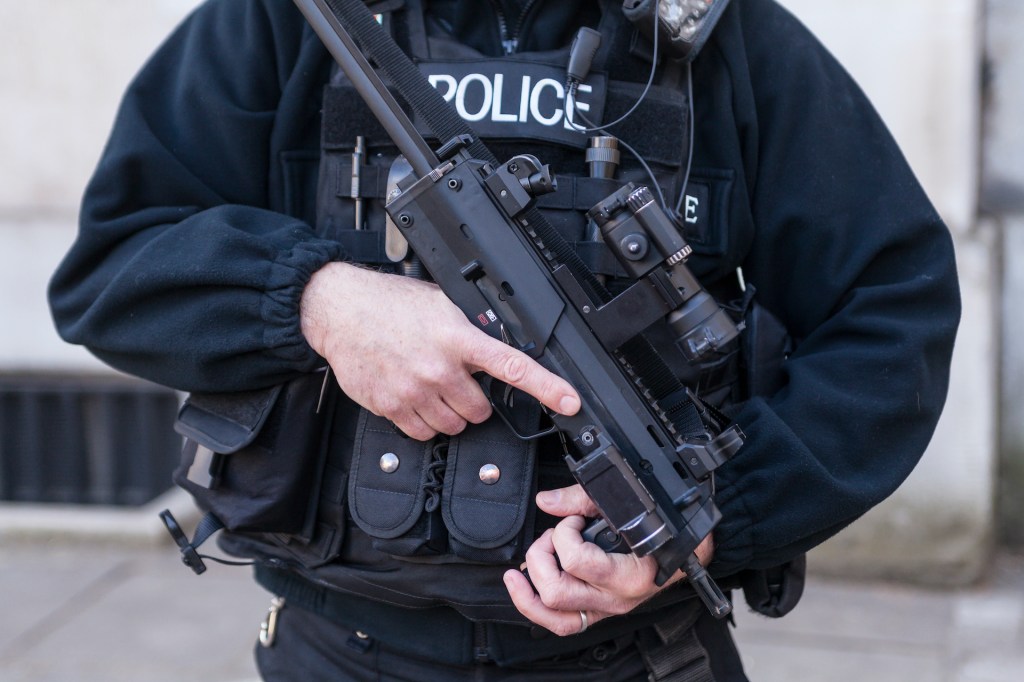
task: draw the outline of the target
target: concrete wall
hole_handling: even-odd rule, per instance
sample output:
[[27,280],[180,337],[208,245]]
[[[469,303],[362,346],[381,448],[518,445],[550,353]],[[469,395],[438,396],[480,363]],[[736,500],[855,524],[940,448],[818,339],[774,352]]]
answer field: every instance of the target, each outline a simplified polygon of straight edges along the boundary
[[1024,437],[1024,305],[1024,135],[1021,113],[1024,108],[1024,50],[1020,37],[1024,22],[1024,5],[1018,0],[988,0],[987,29],[988,74],[982,178],[982,211],[1000,230],[1002,238],[1001,250],[1002,294],[1002,348],[999,372],[1001,383],[1001,405],[999,499],[998,518],[1002,540],[1024,546]]
[[997,286],[994,249],[997,230],[976,218],[980,125],[981,3],[976,0],[863,0],[855,4],[833,0],[783,0],[832,50],[864,88],[892,130],[929,195],[955,235],[965,312],[955,352],[950,398],[935,437],[918,468],[896,494],[810,557],[820,570],[868,575],[885,575],[932,582],[970,581],[982,571],[991,542],[996,435],[995,368]]
[[[960,581],[976,576],[991,537],[995,439],[996,283],[993,250],[996,225],[976,220],[979,143],[980,0],[861,0],[783,0],[839,57],[872,98],[897,137],[919,177],[956,235],[965,306],[964,322],[956,352],[951,401],[927,456],[905,486],[892,498],[812,556],[820,570]],[[32,3],[2,3],[0,10],[0,181],[0,312],[17,324],[0,326],[0,369],[102,369],[83,350],[62,344],[51,329],[44,298],[45,280],[72,239],[78,198],[96,160],[124,85],[157,43],[186,12],[197,4],[196,0],[38,0]],[[1007,14],[1017,0],[1001,1]]]
[[64,344],[53,330],[45,300],[45,283],[73,239],[79,198],[106,139],[121,92],[151,51],[198,0],[36,0],[34,2],[0,2],[0,243],[0,334],[0,370],[59,370],[108,371],[84,350]]

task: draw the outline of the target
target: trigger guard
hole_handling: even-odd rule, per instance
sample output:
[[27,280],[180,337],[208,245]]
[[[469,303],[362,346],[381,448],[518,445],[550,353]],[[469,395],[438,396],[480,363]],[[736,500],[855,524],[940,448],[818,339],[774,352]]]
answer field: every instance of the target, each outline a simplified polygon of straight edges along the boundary
[[[477,378],[495,413],[509,428],[516,437],[525,441],[534,440],[558,432],[557,426],[552,420],[549,428],[538,429],[536,433],[526,433],[519,427],[515,423],[512,411],[514,400],[517,394],[527,399],[536,401],[536,399],[508,384],[488,375],[484,374]],[[541,406],[542,412],[547,415],[547,409]],[[500,399],[496,399],[495,393],[500,394]]]

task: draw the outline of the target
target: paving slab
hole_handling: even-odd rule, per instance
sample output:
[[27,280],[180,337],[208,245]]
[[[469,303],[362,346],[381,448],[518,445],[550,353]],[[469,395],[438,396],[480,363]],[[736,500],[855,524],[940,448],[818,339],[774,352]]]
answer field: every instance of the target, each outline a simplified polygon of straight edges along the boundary
[[[196,576],[180,563],[172,544],[129,544],[95,541],[14,542],[0,538],[0,588],[5,614],[0,620],[0,682],[174,682],[199,678],[207,682],[256,682],[251,650],[270,599],[252,582],[249,569],[212,564],[204,575]],[[803,601],[791,615],[781,620],[765,619],[737,605],[735,634],[752,682],[1021,682],[1024,678],[1024,556],[1002,556],[987,582],[958,590],[938,590],[903,585],[816,578],[812,572]]]
[[251,653],[269,598],[252,582],[249,569],[211,565],[206,573],[198,577],[179,562],[173,546],[122,548],[47,544],[0,546],[0,581],[7,599],[13,598],[17,617],[5,623],[0,640],[0,680],[14,682],[159,682],[194,679],[222,682],[257,679]]
[[1001,552],[983,583],[956,589],[937,589],[893,583],[846,581],[813,577],[813,564],[803,600],[791,615],[776,621],[751,614],[741,605],[737,607],[735,637],[752,681],[810,680],[828,682],[910,680],[917,682],[1021,682],[1024,678],[1024,556]]
[[870,680],[870,682],[939,682],[945,679],[941,661],[931,651],[880,651],[869,648],[847,648],[845,643],[811,642],[742,643],[741,649],[745,669],[751,682],[849,682]]

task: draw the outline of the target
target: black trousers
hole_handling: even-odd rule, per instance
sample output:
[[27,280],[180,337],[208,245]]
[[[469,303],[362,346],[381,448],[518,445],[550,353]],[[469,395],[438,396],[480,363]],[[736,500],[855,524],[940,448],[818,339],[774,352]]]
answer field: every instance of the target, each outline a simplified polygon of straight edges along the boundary
[[[375,682],[490,681],[568,682],[605,679],[610,682],[648,682],[650,657],[641,653],[643,636],[620,638],[565,655],[514,666],[499,666],[489,662],[467,665],[454,665],[427,660],[404,653],[399,642],[382,643],[306,610],[286,605],[278,614],[273,646],[256,645],[256,661],[261,677],[268,682]],[[698,619],[694,632],[706,658],[702,673],[680,673],[664,677],[667,682],[748,682],[726,623],[708,616]]]

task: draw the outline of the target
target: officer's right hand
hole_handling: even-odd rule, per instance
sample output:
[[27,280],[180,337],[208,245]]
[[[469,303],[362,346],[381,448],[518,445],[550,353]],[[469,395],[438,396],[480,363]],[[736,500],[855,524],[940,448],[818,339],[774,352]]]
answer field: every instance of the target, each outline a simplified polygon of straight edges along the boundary
[[569,416],[579,410],[580,400],[572,386],[524,354],[476,329],[436,285],[405,277],[389,275],[343,263],[329,263],[312,276],[301,297],[301,329],[311,347],[328,361],[342,390],[355,402],[377,415],[389,419],[409,437],[426,441],[438,433],[457,434],[470,422],[479,424],[491,415],[491,405],[472,375],[479,370],[530,394],[552,410]]

